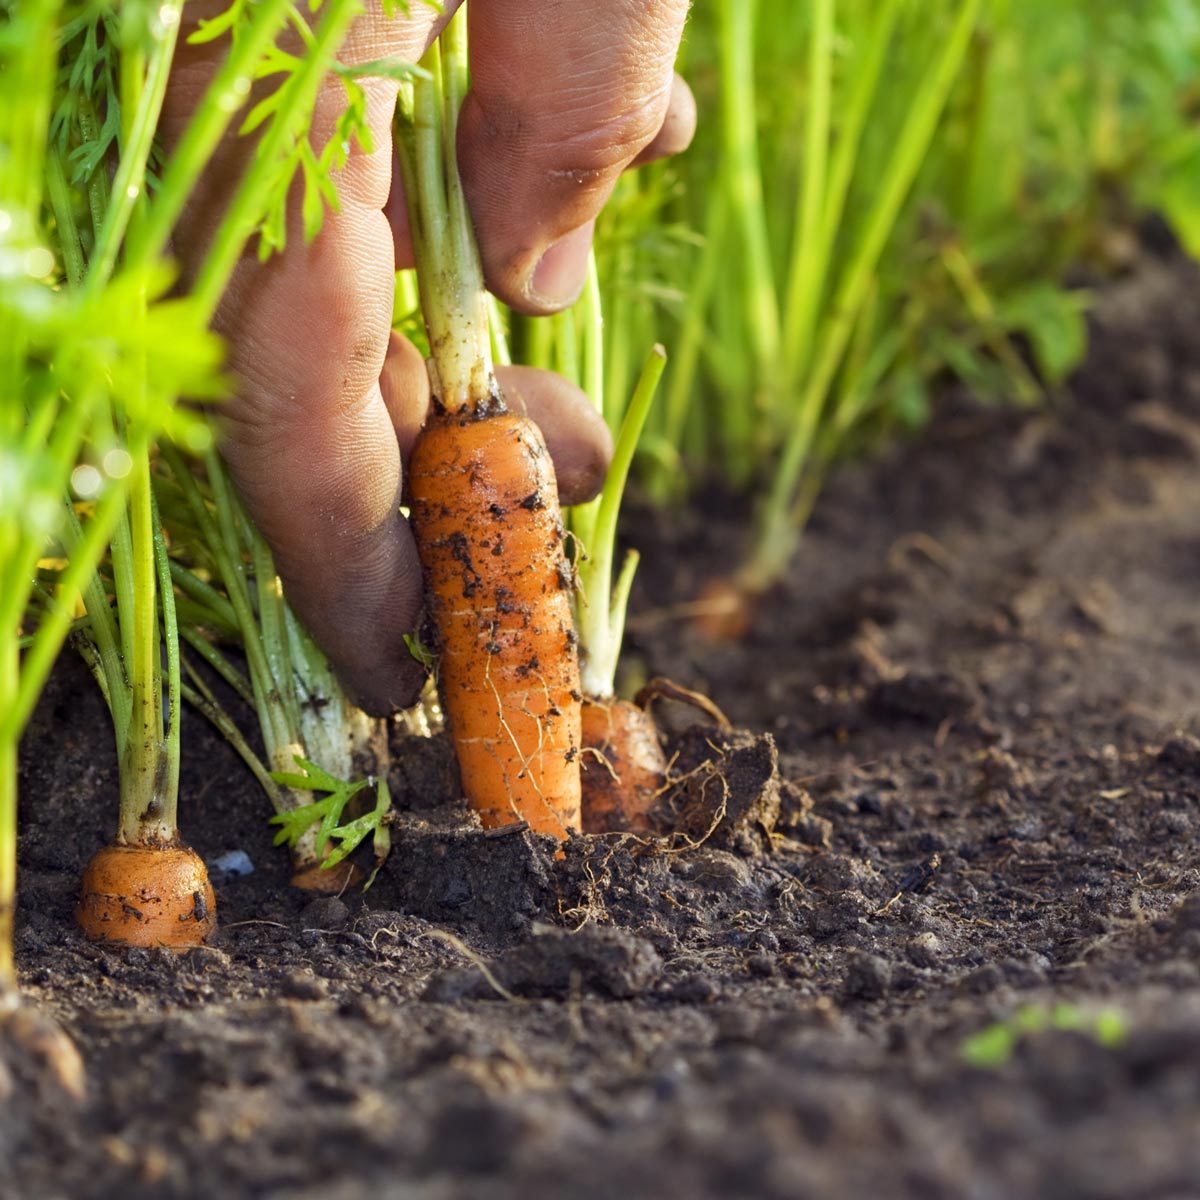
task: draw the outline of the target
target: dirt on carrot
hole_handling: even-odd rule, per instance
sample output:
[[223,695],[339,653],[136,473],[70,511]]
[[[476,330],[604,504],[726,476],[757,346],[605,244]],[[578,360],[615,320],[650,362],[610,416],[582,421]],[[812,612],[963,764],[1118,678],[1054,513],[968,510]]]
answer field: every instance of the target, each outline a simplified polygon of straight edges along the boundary
[[604,701],[587,698],[582,707],[582,738],[583,754],[581,762],[582,826],[586,833],[649,832],[654,830],[653,814],[666,787],[668,763],[660,743],[657,726],[651,713],[631,702],[614,699]]
[[533,830],[563,839],[580,827],[580,684],[570,601],[571,576],[565,558],[554,468],[538,428],[525,417],[505,413],[483,417],[441,414],[431,418],[417,442],[409,472],[413,525],[425,572],[438,645],[438,676],[465,793],[486,828],[526,821]]
[[[770,597],[748,644],[714,647],[689,632],[681,607],[735,558],[747,525],[735,503],[627,523],[644,558],[629,648],[645,667],[711,693],[744,730],[672,734],[692,805],[745,814],[743,825],[670,850],[629,834],[572,838],[563,849],[519,826],[484,832],[462,800],[448,738],[395,742],[393,854],[371,891],[313,900],[288,889],[288,856],[272,847],[267,805],[236,759],[195,714],[185,714],[183,780],[189,837],[212,871],[224,922],[211,946],[186,954],[92,944],[72,924],[78,873],[107,836],[117,774],[104,705],[80,664],[64,659],[23,746],[18,963],[27,1004],[60,1019],[84,1054],[87,1100],[67,1108],[49,1092],[0,1105],[0,1197],[357,1199],[366,1196],[567,1200],[888,1195],[903,1200],[981,1196],[1115,1200],[1200,1193],[1200,631],[1196,595],[1200,471],[1200,271],[1153,259],[1099,298],[1091,357],[1060,405],[1042,412],[996,412],[953,396],[917,443],[836,473],[786,585]],[[752,814],[774,814],[769,838]]]
[[183,845],[153,846],[111,844],[96,853],[84,869],[75,916],[80,929],[90,938],[132,946],[156,946],[179,949],[194,947],[204,942],[216,927],[216,900],[204,861],[189,847]]

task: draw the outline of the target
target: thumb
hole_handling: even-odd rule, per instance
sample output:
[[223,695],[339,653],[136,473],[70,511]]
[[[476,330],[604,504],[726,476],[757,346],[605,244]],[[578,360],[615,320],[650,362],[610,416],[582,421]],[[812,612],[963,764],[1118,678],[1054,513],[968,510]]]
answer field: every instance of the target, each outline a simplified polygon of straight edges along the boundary
[[[675,83],[673,66],[687,10],[687,0],[599,0],[593,4],[563,0],[492,0],[469,8],[472,85],[459,122],[459,159],[490,289],[513,308],[531,315],[555,311],[572,303],[583,286],[594,221],[622,171],[648,147],[656,154],[684,148],[690,139],[694,110],[685,85]],[[674,100],[677,119],[667,120]]]

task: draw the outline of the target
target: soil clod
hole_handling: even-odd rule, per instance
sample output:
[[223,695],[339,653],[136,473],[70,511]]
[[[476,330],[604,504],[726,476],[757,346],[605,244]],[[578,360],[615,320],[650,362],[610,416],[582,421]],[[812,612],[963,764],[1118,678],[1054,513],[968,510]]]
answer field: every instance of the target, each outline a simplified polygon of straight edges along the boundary
[[422,998],[439,1002],[504,998],[506,993],[516,996],[565,998],[573,992],[585,991],[624,1000],[639,995],[651,987],[661,972],[662,962],[650,943],[620,930],[588,927],[574,932],[550,928],[540,929],[530,941],[511,950],[490,963],[444,971],[433,977]]

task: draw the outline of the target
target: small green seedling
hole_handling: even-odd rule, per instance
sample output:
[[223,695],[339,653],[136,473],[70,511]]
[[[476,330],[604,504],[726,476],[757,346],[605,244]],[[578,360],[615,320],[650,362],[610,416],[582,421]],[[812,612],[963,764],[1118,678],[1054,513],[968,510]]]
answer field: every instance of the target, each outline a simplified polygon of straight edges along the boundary
[[[311,804],[283,811],[271,818],[271,823],[281,827],[275,838],[275,844],[294,846],[315,826],[315,847],[323,870],[330,870],[345,860],[370,834],[373,838],[375,866],[363,889],[369,888],[390,851],[390,835],[387,820],[391,807],[390,793],[385,779],[379,777],[376,788],[376,805],[372,811],[342,823],[348,805],[352,798],[368,786],[369,780],[348,782],[335,778],[310,761],[296,755],[295,761],[303,773],[273,772],[272,777],[276,783],[296,791],[325,792],[325,796]],[[339,844],[326,853],[331,840]]]
[[436,671],[437,661],[437,654],[424,644],[417,635],[404,634],[403,638],[405,645],[413,659],[419,663],[426,671],[432,674]]
[[1060,1003],[1053,1006],[1031,1005],[1020,1007],[1007,1019],[987,1026],[964,1040],[960,1048],[961,1057],[970,1065],[982,1069],[998,1069],[1009,1061],[1022,1040],[1048,1030],[1080,1032],[1090,1037],[1103,1047],[1111,1049],[1120,1046],[1127,1038],[1127,1025],[1124,1016],[1114,1009],[1104,1009],[1089,1015],[1073,1004]]

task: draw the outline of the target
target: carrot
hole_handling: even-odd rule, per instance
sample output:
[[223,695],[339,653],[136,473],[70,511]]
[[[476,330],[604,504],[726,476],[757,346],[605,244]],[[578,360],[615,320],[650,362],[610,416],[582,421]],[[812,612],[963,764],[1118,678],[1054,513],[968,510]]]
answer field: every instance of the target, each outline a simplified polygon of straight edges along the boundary
[[49,1084],[61,1095],[78,1102],[86,1100],[87,1082],[83,1060],[73,1041],[52,1017],[27,1005],[16,1004],[15,991],[10,998],[0,997],[0,1075],[6,1086],[3,1096],[6,1102],[11,1094],[11,1078],[33,1073],[38,1085]]
[[302,891],[339,896],[348,889],[357,886],[365,877],[363,871],[356,864],[346,861],[326,870],[322,863],[297,861],[293,855],[293,872],[289,882],[292,887]]
[[488,828],[519,822],[562,840],[580,826],[580,683],[570,600],[571,581],[553,466],[537,425],[507,411],[492,366],[487,306],[481,270],[456,164],[442,150],[454,147],[457,116],[467,82],[465,28],[460,14],[422,61],[429,75],[402,83],[398,132],[423,308],[432,354],[433,412],[418,440],[408,469],[412,520],[437,638],[439,688],[468,801]]
[[709,642],[726,643],[739,641],[747,635],[753,624],[762,600],[763,590],[757,586],[742,581],[736,576],[712,579],[702,590],[696,602],[692,616],[693,627]]
[[439,682],[467,797],[487,828],[524,820],[535,830],[561,837],[580,825],[580,692],[562,528],[553,468],[539,430],[530,420],[510,414],[442,413],[434,415],[417,443],[410,468],[413,523],[440,642]]
[[203,861],[180,839],[177,821],[179,780],[181,670],[176,617],[169,562],[152,488],[149,452],[143,444],[134,455],[126,511],[110,550],[117,602],[113,608],[98,572],[83,591],[90,632],[76,643],[101,683],[113,718],[119,756],[119,820],[115,839],[92,858],[84,871],[75,919],[89,937],[120,944],[185,949],[202,943],[216,926],[216,901]]
[[669,768],[650,707],[656,699],[665,698],[696,708],[720,728],[729,728],[729,720],[710,698],[663,677],[654,677],[643,686],[632,701],[586,696],[583,708],[583,826],[586,833],[628,832],[653,833],[660,829],[656,808],[669,783]]
[[215,896],[203,862],[195,852],[180,843],[172,846],[125,845],[113,843],[96,854],[85,868],[75,919],[88,937],[135,946],[159,946],[182,949],[201,944],[215,928]]
[[650,712],[629,701],[613,699],[602,700],[589,697],[584,702],[582,714],[582,742],[583,829],[587,833],[634,832],[653,832],[652,812],[666,783],[667,763],[658,736],[657,727]]

